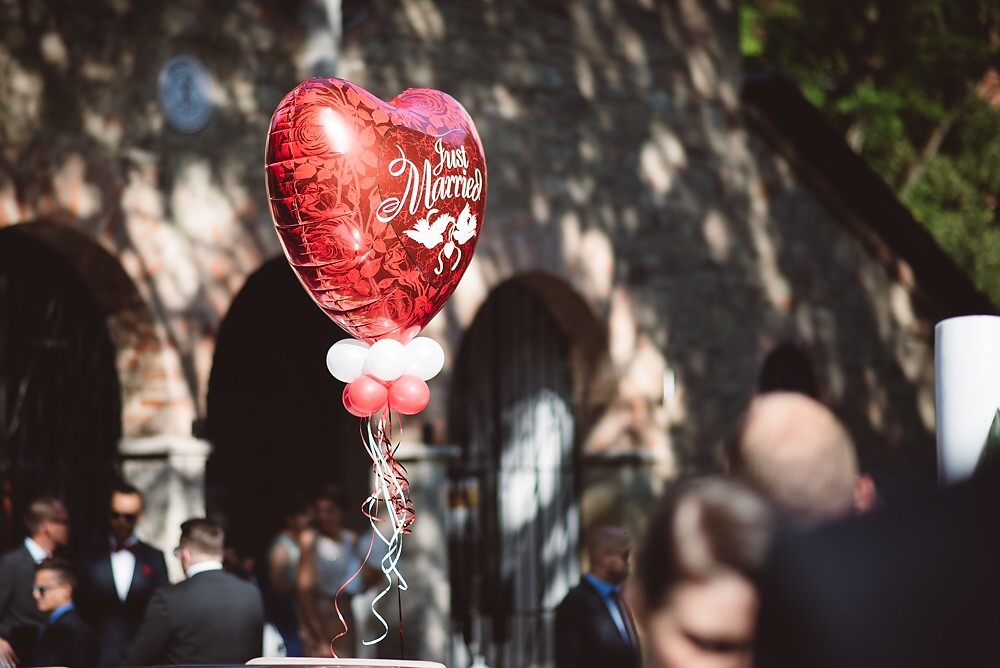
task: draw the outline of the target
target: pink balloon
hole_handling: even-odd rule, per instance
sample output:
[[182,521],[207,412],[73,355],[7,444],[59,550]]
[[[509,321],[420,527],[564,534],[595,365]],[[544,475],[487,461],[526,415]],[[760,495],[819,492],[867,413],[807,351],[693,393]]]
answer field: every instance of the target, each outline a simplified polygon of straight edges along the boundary
[[349,395],[350,384],[345,386],[342,396],[342,401],[345,408],[352,415],[359,417],[365,417],[365,414],[359,412],[354,407],[350,400],[350,393]]
[[345,390],[345,406],[352,414],[362,416],[369,416],[378,412],[386,403],[389,392],[383,383],[369,375],[363,375],[348,384]]
[[430,392],[426,382],[416,375],[403,375],[391,383],[388,390],[388,400],[390,408],[404,415],[412,415],[420,412],[427,406],[430,396]]

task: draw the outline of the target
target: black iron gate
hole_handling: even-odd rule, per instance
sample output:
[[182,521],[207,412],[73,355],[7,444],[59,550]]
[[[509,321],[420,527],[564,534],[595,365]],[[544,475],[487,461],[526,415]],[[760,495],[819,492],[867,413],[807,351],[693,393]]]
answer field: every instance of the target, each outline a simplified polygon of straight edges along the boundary
[[579,576],[578,555],[579,516],[574,487],[574,422],[567,340],[542,301],[526,287],[510,282],[495,290],[467,334],[457,361],[451,411],[454,435],[463,448],[461,460],[453,474],[459,503],[470,510],[452,538],[453,614],[473,653],[482,653],[491,668],[552,666],[552,626],[555,606]]
[[93,536],[105,520],[107,497],[119,469],[116,453],[121,431],[121,401],[114,349],[102,314],[83,280],[59,253],[15,227],[0,231],[0,487],[0,547],[7,549],[24,536],[21,517],[32,497],[49,493],[65,500],[72,516],[72,544],[79,544]]

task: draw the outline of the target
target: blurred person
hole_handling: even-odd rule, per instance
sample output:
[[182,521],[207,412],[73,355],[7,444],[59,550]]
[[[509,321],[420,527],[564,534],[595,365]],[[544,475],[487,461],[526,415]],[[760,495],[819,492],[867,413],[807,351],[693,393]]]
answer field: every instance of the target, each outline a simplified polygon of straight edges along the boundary
[[[226,546],[224,554],[223,566],[226,571],[258,587],[261,593],[265,614],[265,622],[263,632],[261,657],[283,657],[290,656],[288,652],[288,642],[280,630],[274,619],[275,612],[273,603],[277,594],[266,588],[261,588],[260,583],[255,573],[256,569],[256,560],[249,551],[241,544],[231,544]],[[293,656],[301,656],[300,653]]]
[[728,444],[727,463],[729,472],[758,490],[774,505],[780,519],[797,528],[807,528],[848,515],[864,513],[874,507],[876,499],[875,487],[871,477],[860,474],[855,446],[846,428],[830,409],[816,400],[798,392],[771,392],[756,396],[746,409],[734,437]]
[[303,652],[296,592],[297,588],[302,534],[312,526],[312,515],[309,502],[304,498],[295,495],[289,502],[283,514],[283,526],[271,543],[267,557],[267,582],[265,588],[265,605],[268,611],[268,617],[284,638],[287,656],[302,656]]
[[599,526],[589,532],[586,543],[590,569],[567,594],[557,607],[555,614],[555,655],[557,668],[607,667],[626,668],[639,666],[641,656],[638,635],[630,612],[621,595],[621,587],[629,574],[630,541],[628,533],[622,528],[611,526]]
[[205,517],[186,520],[181,526],[181,538],[174,553],[180,560],[187,579],[177,584],[157,589],[153,595],[136,636],[124,654],[123,664],[133,666],[160,664],[241,664],[260,655],[264,623],[264,609],[257,587],[223,570],[225,532],[218,523]]
[[1000,615],[1000,528],[1000,462],[987,463],[967,480],[847,521],[832,523],[807,532],[784,532],[778,536],[760,584],[761,598],[755,653],[759,668],[882,668],[889,665],[910,668],[977,668],[1000,665],[1000,639],[995,628]]
[[47,558],[51,558],[56,550],[65,546],[69,540],[69,515],[63,503],[54,497],[44,496],[29,503],[25,518],[25,522],[29,535],[20,546],[0,557],[0,668],[6,668],[22,662],[30,662],[37,642],[39,632],[46,622],[46,615],[38,609],[32,593],[35,566]]
[[754,581],[765,561],[773,530],[773,512],[765,500],[750,488],[734,480],[715,476],[678,483],[667,492],[648,524],[645,538],[637,557],[637,574],[628,594],[648,648],[648,665],[652,668],[749,668],[752,664],[754,629],[759,600]]
[[296,590],[301,549],[301,535],[312,526],[312,514],[309,502],[304,498],[295,495],[289,502],[283,516],[283,526],[271,543],[268,553],[268,578],[270,588],[277,593],[293,596]]
[[100,646],[97,636],[77,611],[74,604],[74,591],[76,579],[69,563],[63,559],[54,558],[42,561],[35,569],[33,592],[38,610],[48,616],[39,638],[33,664],[39,666],[64,666],[68,668],[88,668],[96,665],[100,657]]
[[325,487],[315,498],[312,503],[315,526],[303,532],[301,538],[301,552],[297,584],[297,590],[304,634],[304,650],[308,656],[324,656],[355,657],[355,637],[358,631],[355,627],[351,602],[353,597],[365,589],[366,576],[356,534],[344,526],[345,503],[340,493],[335,487]]
[[90,546],[79,561],[79,584],[76,599],[81,614],[98,635],[101,645],[100,668],[119,665],[125,649],[135,636],[147,605],[156,589],[169,584],[166,562],[162,551],[138,539],[135,530],[143,515],[145,501],[140,491],[132,485],[122,483],[112,491],[109,515],[109,533],[99,537],[99,543]]

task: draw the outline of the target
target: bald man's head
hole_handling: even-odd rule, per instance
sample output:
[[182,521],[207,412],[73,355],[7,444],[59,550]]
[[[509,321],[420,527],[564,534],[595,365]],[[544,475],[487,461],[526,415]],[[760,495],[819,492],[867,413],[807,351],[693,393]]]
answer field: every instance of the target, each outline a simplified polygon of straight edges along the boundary
[[730,444],[728,455],[730,471],[756,487],[771,500],[778,512],[789,521],[800,526],[810,526],[869,508],[875,498],[870,479],[860,477],[854,444],[846,428],[826,406],[802,394],[787,392],[775,392],[758,396],[749,404],[737,434]]

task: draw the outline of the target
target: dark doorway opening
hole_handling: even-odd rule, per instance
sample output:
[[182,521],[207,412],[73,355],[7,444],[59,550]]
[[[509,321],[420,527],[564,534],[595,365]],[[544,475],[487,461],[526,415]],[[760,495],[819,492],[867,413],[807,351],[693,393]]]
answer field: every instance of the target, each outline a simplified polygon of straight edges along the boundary
[[26,534],[21,519],[32,498],[45,494],[63,498],[72,516],[71,547],[78,548],[103,530],[109,491],[121,471],[116,451],[121,434],[121,395],[113,345],[104,316],[82,276],[52,247],[16,226],[0,231],[0,442],[0,493],[0,547],[10,548]]
[[339,486],[350,503],[357,502],[358,511],[348,510],[346,522],[356,530],[366,526],[359,509],[367,496],[370,465],[360,439],[359,420],[345,411],[341,397],[344,385],[329,374],[324,358],[330,345],[347,336],[310,299],[283,258],[268,261],[251,276],[234,300],[219,330],[207,398],[207,435],[214,448],[206,469],[206,494],[209,513],[222,513],[227,524],[227,534],[262,565],[268,543],[281,527],[281,514],[288,500],[297,495],[308,496],[328,482]]
[[821,392],[817,373],[812,360],[807,351],[794,343],[782,342],[767,355],[758,376],[758,392],[763,393],[775,391],[797,392],[821,401]]

